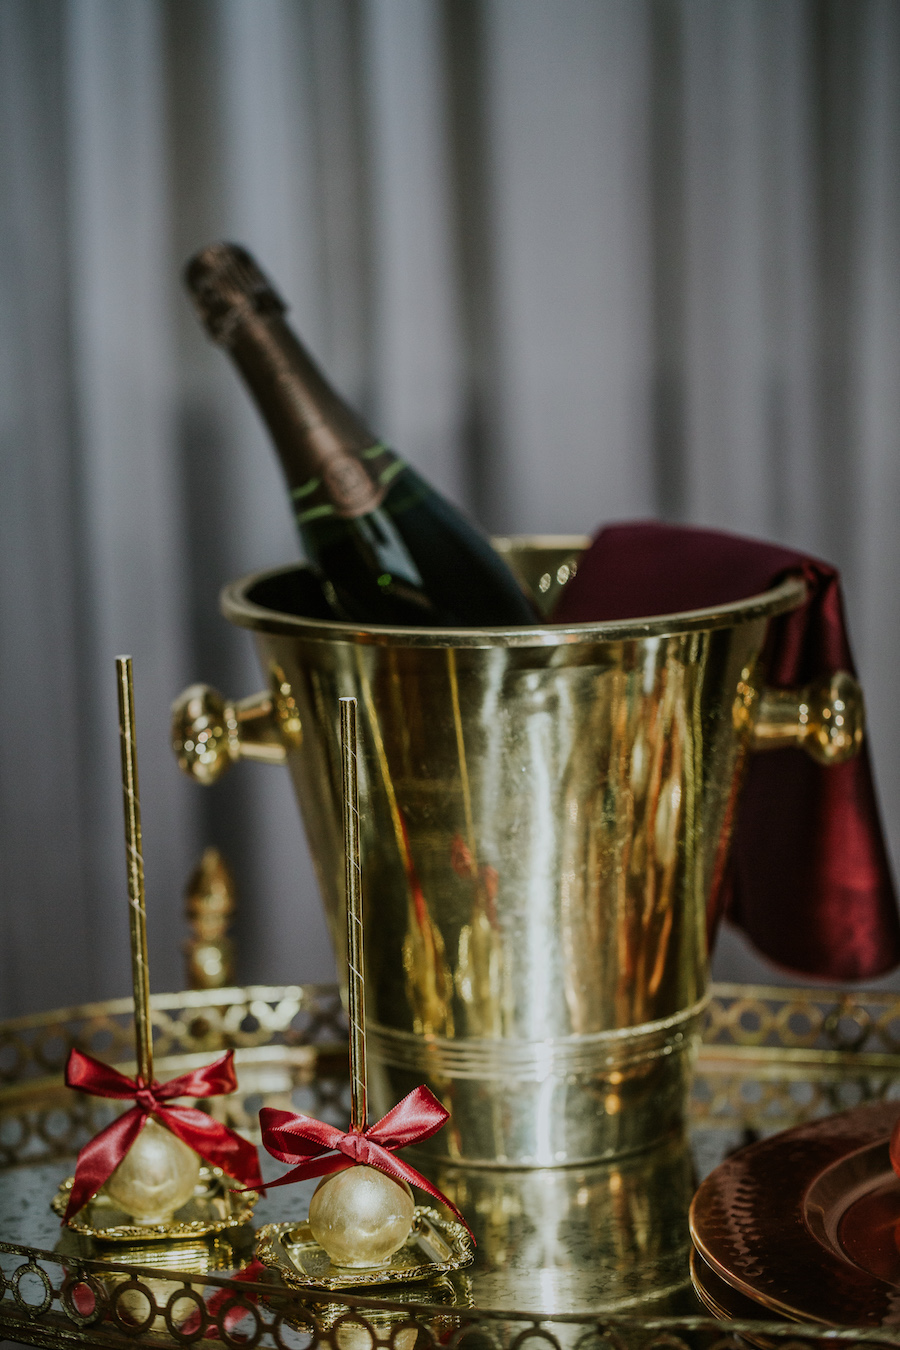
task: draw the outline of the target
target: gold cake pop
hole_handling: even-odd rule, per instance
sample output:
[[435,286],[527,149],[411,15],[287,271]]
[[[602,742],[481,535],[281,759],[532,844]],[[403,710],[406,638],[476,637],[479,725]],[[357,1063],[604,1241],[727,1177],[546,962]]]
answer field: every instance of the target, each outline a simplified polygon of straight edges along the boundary
[[[312,1235],[336,1265],[354,1268],[374,1267],[385,1263],[407,1241],[414,1219],[415,1207],[411,1187],[364,1163],[322,1178],[311,1200],[308,1220]],[[367,1106],[364,973],[357,763],[357,699],[344,697],[340,701],[345,872],[348,948],[351,1096],[351,1131],[362,1134],[367,1124]]]
[[[136,1047],[138,1078],[146,1085],[153,1083],[153,1063],[142,837],[136,751],[132,662],[129,656],[116,657],[130,925],[130,941],[134,998]],[[200,1158],[189,1146],[163,1126],[149,1118],[125,1157],[104,1185],[104,1192],[140,1226],[170,1222],[176,1211],[192,1197],[199,1179]]]

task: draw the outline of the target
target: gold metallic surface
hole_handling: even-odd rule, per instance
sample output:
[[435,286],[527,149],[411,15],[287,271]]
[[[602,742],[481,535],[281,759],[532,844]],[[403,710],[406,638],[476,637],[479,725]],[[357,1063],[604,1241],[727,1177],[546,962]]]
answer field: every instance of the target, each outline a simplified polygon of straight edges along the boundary
[[170,1225],[176,1212],[193,1197],[200,1173],[200,1159],[193,1149],[164,1126],[150,1118],[103,1188],[112,1204],[131,1218],[136,1226],[145,1228]]
[[[236,1272],[248,1264],[252,1254],[252,1231],[248,1225],[242,1230],[231,1229],[227,1235],[183,1238],[179,1240],[133,1243],[117,1242],[114,1247],[64,1230],[54,1251],[66,1261],[68,1268],[78,1270],[81,1260],[92,1260],[100,1266],[100,1273],[91,1277],[93,1290],[111,1311],[110,1321],[120,1323],[125,1334],[140,1338],[142,1326],[159,1346],[167,1332],[197,1334],[206,1274],[219,1271]],[[111,1254],[116,1262],[145,1271],[140,1281],[129,1271],[103,1269],[103,1263],[109,1263]],[[158,1278],[148,1272],[154,1270],[166,1270],[168,1278]]]
[[[266,597],[284,593],[279,583],[291,581],[292,602],[307,596],[316,598],[320,615],[325,607],[321,588],[307,568],[293,565],[256,573],[226,585],[220,598],[224,615],[239,626],[276,634],[313,634],[321,641],[349,641],[376,645],[417,647],[463,648],[560,647],[626,638],[666,636],[676,631],[690,632],[732,627],[734,623],[795,609],[806,598],[806,585],[800,576],[790,576],[767,592],[735,602],[676,614],[654,615],[608,622],[502,628],[496,627],[429,629],[349,624],[330,617],[312,617],[299,612],[295,603],[288,612],[269,603]],[[493,544],[530,591],[534,591],[549,574],[547,569],[557,567],[547,592],[555,600],[577,570],[579,556],[589,541],[583,536],[520,536],[495,538]]]
[[[360,786],[368,805],[361,832],[366,914],[369,1087],[380,1113],[424,1079],[451,1112],[451,1125],[423,1146],[423,1151],[490,1165],[584,1164],[651,1144],[680,1121],[706,993],[706,908],[720,877],[742,773],[764,684],[759,662],[769,618],[799,605],[806,593],[802,579],[791,578],[764,595],[707,610],[612,623],[508,629],[424,631],[355,626],[285,611],[275,601],[294,589],[294,609],[323,614],[314,577],[303,569],[282,569],[232,584],[222,594],[225,616],[255,632],[263,667],[295,710],[303,739],[285,747],[336,947],[344,950],[337,698],[360,698]],[[575,572],[582,539],[499,540],[498,545],[540,602],[550,605]]]
[[851,758],[859,751],[865,734],[865,711],[862,691],[857,680],[847,671],[839,671],[798,691],[766,689],[762,694],[753,728],[753,749],[759,750],[799,746],[821,764],[839,764]]
[[187,963],[187,981],[190,988],[214,988],[227,986],[233,981],[235,960],[234,945],[227,931],[236,908],[234,879],[220,852],[215,847],[207,847],[190,878],[186,889],[185,910],[192,932],[184,946]]
[[686,1136],[676,1132],[657,1146],[617,1161],[572,1168],[491,1169],[432,1162],[429,1176],[467,1216],[477,1242],[472,1279],[477,1305],[482,1308],[522,1307],[569,1314],[588,1310],[610,1312],[641,1308],[649,1313],[686,1286],[690,1239],[683,1219],[695,1187],[693,1161]]
[[360,858],[360,829],[357,761],[357,702],[354,697],[340,698],[341,793],[344,865],[344,891],[347,937],[351,1096],[350,1130],[360,1133],[366,1129],[367,1120],[366,1023],[362,892]]
[[118,705],[129,908],[129,919],[138,1077],[146,1086],[153,1082],[153,1052],[150,1013],[150,1000],[141,822],[135,732],[132,660],[130,656],[116,657]]
[[214,689],[207,685],[195,684],[186,689],[172,707],[172,742],[180,768],[206,786],[214,783],[239,758],[282,764],[286,757],[286,745],[301,739],[299,724],[292,716],[288,706],[284,716],[279,716],[279,701],[267,690],[242,700],[228,702]]
[[[460,1320],[453,1310],[471,1308],[471,1294],[465,1273],[451,1272],[426,1281],[395,1285],[387,1292],[392,1306],[390,1310],[356,1306],[352,1311],[344,1304],[333,1301],[325,1303],[304,1296],[304,1308],[314,1315],[321,1344],[331,1340],[336,1350],[374,1350],[375,1345],[390,1346],[390,1350],[414,1350],[421,1330],[407,1309],[409,1305],[426,1303],[433,1308],[447,1308],[443,1315],[438,1310],[428,1315],[429,1344],[446,1344],[461,1327]],[[290,1324],[307,1336],[312,1329],[307,1319],[295,1316]]]
[[411,1228],[405,1241],[385,1263],[366,1269],[334,1265],[314,1238],[309,1225],[287,1222],[265,1225],[259,1232],[256,1250],[257,1260],[277,1271],[288,1285],[300,1289],[343,1290],[368,1286],[408,1284],[413,1281],[430,1280],[471,1265],[474,1245],[462,1224],[428,1207],[415,1206]]
[[104,1241],[73,1233],[68,1227],[62,1229],[55,1251],[68,1258],[78,1259],[114,1256],[117,1262],[141,1264],[145,1267],[202,1274],[212,1271],[236,1271],[245,1267],[252,1259],[254,1232],[249,1223],[226,1231],[202,1236],[194,1236],[173,1241],[161,1240],[154,1243],[119,1241],[111,1248]]
[[575,575],[580,557],[591,541],[587,536],[534,535],[526,537],[496,537],[492,540],[495,549],[507,562],[520,578],[533,598],[539,614],[542,618],[549,618],[564,588]]
[[409,1235],[414,1216],[415,1206],[411,1190],[405,1182],[399,1182],[374,1167],[358,1164],[321,1179],[310,1202],[308,1223],[313,1238],[327,1254],[334,1266],[364,1270],[383,1265],[401,1248]]
[[[436,1291],[435,1282],[317,1295],[308,1288],[285,1289],[270,1274],[248,1281],[234,1276],[251,1254],[244,1227],[228,1231],[234,1258],[206,1255],[190,1240],[181,1245],[105,1245],[63,1233],[47,1210],[47,1178],[92,1135],[100,1123],[90,1112],[108,1105],[67,1091],[61,1069],[71,1044],[98,1051],[126,1072],[133,1047],[130,998],[65,1010],[54,1010],[0,1023],[0,1264],[5,1281],[0,1306],[0,1334],[13,1341],[56,1347],[194,1344],[202,1323],[180,1322],[189,1295],[210,1327],[209,1338],[249,1349],[292,1343],[291,1327],[327,1350],[366,1350],[417,1330],[420,1344],[478,1344],[508,1350],[539,1340],[546,1350],[582,1350],[598,1341],[629,1350],[680,1350],[764,1334],[786,1350],[862,1343],[896,1345],[896,1329],[831,1331],[757,1316],[717,1325],[683,1288],[666,1295],[682,1267],[690,1163],[673,1138],[640,1155],[587,1168],[510,1170],[465,1168],[434,1162],[441,1180],[463,1202],[479,1242],[473,1266],[443,1278],[454,1286]],[[713,985],[693,1087],[691,1146],[701,1177],[728,1156],[750,1128],[765,1132],[826,1114],[854,1102],[890,1098],[900,1075],[900,997],[896,993],[815,988],[797,989]],[[229,1123],[245,1129],[254,1123],[260,1103],[284,1107],[298,1090],[312,1115],[346,1114],[349,1099],[346,1029],[334,986],[253,987],[153,995],[157,1071],[163,1079],[205,1060],[211,1034],[236,1044],[239,1092],[210,1103]],[[278,1223],[281,1191],[272,1191],[256,1210],[260,1223]]]
[[[865,1099],[879,1099],[900,1077],[900,995],[883,992],[713,984],[692,1086],[691,1118],[701,1128],[720,1129],[745,1125],[761,1131],[784,1128]],[[158,1072],[165,1080],[208,1062],[210,1050],[233,1046],[242,1091],[226,1098],[208,1100],[209,1108],[229,1125],[258,1139],[258,1092],[269,1105],[288,1107],[293,1089],[320,1084],[323,1090],[348,1078],[347,1028],[335,985],[257,986],[151,995]],[[49,1161],[76,1150],[107,1122],[103,1101],[68,1092],[61,1080],[65,1059],[72,1044],[100,1054],[133,1077],[135,1071],[132,999],[121,999],[29,1015],[0,1023],[0,1170]],[[317,1113],[330,1108],[317,1098]]]
[[[136,1244],[157,1244],[198,1238],[240,1228],[249,1222],[259,1195],[253,1190],[242,1191],[221,1169],[202,1164],[197,1170],[196,1184],[191,1187],[191,1193],[176,1207],[173,1215],[137,1223],[130,1210],[119,1204],[104,1190],[87,1203],[67,1225],[67,1229],[80,1237],[106,1243],[135,1244],[135,1260],[151,1260]],[[50,1202],[53,1211],[63,1217],[75,1177],[67,1177]],[[126,1255],[117,1254],[117,1260],[131,1259]]]

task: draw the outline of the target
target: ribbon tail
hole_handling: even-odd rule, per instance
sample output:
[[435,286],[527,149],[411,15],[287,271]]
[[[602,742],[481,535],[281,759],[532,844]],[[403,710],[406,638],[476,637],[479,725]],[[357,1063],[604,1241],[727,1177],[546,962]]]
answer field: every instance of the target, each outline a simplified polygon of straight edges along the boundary
[[209,1163],[218,1167],[250,1189],[259,1189],[263,1184],[256,1147],[204,1112],[191,1107],[169,1106],[159,1104],[154,1112],[159,1121]]
[[421,1174],[407,1163],[393,1154],[380,1151],[377,1160],[373,1159],[371,1164],[395,1179],[417,1187],[448,1208],[459,1222],[465,1227],[474,1243],[475,1239],[463,1215],[447,1197]]
[[68,1222],[103,1186],[129,1151],[143,1129],[147,1116],[139,1107],[134,1107],[115,1120],[84,1146],[78,1154],[75,1177],[63,1221]]

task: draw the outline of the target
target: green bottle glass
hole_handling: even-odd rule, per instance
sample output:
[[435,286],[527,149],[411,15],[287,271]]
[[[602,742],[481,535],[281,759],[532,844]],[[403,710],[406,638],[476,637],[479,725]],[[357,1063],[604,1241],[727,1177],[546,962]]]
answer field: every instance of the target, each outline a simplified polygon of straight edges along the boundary
[[231,355],[268,427],[283,468],[307,558],[320,577],[328,602],[339,617],[357,622],[397,626],[464,627],[529,625],[536,622],[535,612],[513,574],[484,537],[463,516],[374,435],[329,385],[284,319],[285,304],[250,255],[239,246],[220,242],[202,250],[186,264],[185,281],[207,330]]

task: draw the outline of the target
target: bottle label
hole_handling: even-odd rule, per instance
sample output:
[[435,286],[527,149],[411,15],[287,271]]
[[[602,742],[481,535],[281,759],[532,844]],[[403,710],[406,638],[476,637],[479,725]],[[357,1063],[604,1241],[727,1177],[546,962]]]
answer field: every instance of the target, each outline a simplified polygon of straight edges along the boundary
[[347,519],[365,515],[376,509],[384,498],[390,483],[407,465],[387,447],[380,442],[363,451],[359,458],[348,453],[336,454],[322,464],[320,472],[292,492],[298,524],[303,525],[328,516],[336,516]]

